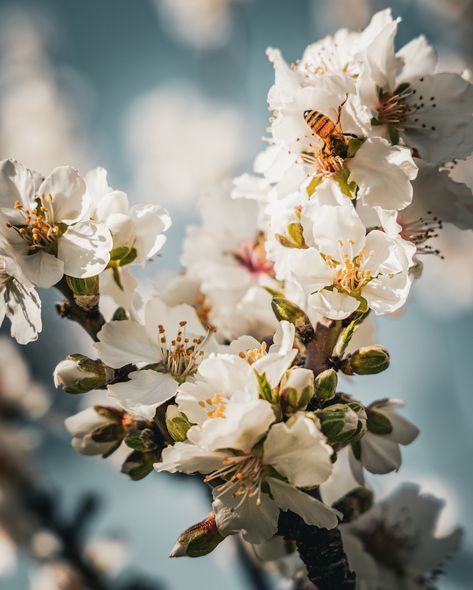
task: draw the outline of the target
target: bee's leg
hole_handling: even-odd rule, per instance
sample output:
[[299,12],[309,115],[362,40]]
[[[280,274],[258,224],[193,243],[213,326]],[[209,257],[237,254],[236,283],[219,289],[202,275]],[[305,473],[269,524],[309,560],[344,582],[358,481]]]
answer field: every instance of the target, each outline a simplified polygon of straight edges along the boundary
[[338,114],[336,123],[337,125],[338,126],[340,122],[341,114],[343,108],[347,101],[349,96],[348,93],[347,93],[344,100],[340,105],[338,108]]
[[343,135],[349,137],[358,139],[358,136],[356,134],[350,133],[343,133]]

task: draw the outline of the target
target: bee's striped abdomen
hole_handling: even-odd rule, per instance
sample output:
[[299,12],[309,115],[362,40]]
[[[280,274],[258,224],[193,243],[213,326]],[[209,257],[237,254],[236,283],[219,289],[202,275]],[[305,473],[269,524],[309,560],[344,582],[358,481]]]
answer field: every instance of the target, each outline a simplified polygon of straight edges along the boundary
[[325,115],[315,110],[309,110],[304,112],[304,119],[311,130],[314,134],[325,140],[327,138],[333,133],[336,128],[336,124],[332,121]]

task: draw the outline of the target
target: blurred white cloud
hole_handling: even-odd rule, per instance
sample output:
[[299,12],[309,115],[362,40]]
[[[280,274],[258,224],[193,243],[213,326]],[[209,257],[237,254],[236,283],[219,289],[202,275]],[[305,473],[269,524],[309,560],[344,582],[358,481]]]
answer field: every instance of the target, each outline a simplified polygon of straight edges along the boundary
[[179,41],[201,49],[221,47],[229,40],[232,30],[232,16],[230,0],[153,0],[159,14],[168,32]]
[[367,25],[374,11],[373,2],[370,0],[330,0],[330,2],[324,2],[320,0],[311,0],[310,7],[311,20],[317,31],[334,31],[341,27],[345,27],[354,30],[361,29]]
[[158,203],[174,211],[188,208],[192,202],[196,202],[202,190],[213,185],[234,174],[243,157],[245,148],[244,117],[235,106],[214,101],[206,98],[195,88],[189,85],[176,83],[165,87],[157,87],[138,99],[131,105],[126,124],[125,139],[131,158],[134,177],[132,194],[141,200]]
[[47,173],[51,168],[68,163],[82,169],[88,165],[88,149],[85,139],[84,127],[71,96],[85,96],[85,87],[79,77],[70,70],[57,70],[49,56],[49,40],[54,37],[54,26],[19,11],[2,17],[0,32],[0,159],[12,157],[22,161],[28,167]]

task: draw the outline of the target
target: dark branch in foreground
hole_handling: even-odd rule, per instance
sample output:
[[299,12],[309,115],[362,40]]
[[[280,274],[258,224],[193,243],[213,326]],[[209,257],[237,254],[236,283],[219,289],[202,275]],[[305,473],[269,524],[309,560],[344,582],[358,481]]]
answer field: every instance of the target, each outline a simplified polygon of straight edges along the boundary
[[281,512],[279,523],[279,534],[288,539],[295,541],[301,558],[306,566],[309,579],[320,590],[350,590],[356,587],[355,574],[350,571],[344,551],[340,532],[338,528],[327,530],[308,525],[297,515],[291,512]]

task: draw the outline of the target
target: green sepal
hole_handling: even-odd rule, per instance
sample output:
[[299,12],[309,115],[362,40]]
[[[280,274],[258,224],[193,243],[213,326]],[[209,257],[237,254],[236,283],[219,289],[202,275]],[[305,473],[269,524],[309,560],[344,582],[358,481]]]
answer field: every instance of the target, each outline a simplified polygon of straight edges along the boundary
[[277,401],[276,394],[273,390],[268,380],[265,373],[259,373],[254,369],[254,373],[257,379],[259,389],[260,397],[271,403],[275,403]]
[[118,307],[115,311],[112,317],[112,321],[121,321],[129,319],[127,311],[122,307]]
[[382,435],[387,435],[391,433],[393,429],[392,425],[388,418],[384,414],[371,410],[367,410],[367,426],[369,431],[375,434]]
[[155,438],[155,434],[150,428],[145,428],[145,429],[132,432],[127,435],[124,440],[125,444],[129,447],[136,451],[147,452],[156,450],[158,448],[158,444]]
[[148,475],[153,469],[153,457],[139,451],[133,451],[126,459],[121,468],[121,472],[128,475],[132,480],[137,481],[142,479]]
[[343,194],[344,194],[351,199],[357,198],[356,197],[357,186],[355,182],[349,182],[349,177],[351,173],[347,167],[345,167],[340,170],[334,173],[333,177],[336,182],[338,182],[340,188]]
[[95,442],[102,443],[121,441],[123,438],[124,433],[123,428],[120,424],[115,423],[111,423],[98,428],[91,434],[91,437]]

